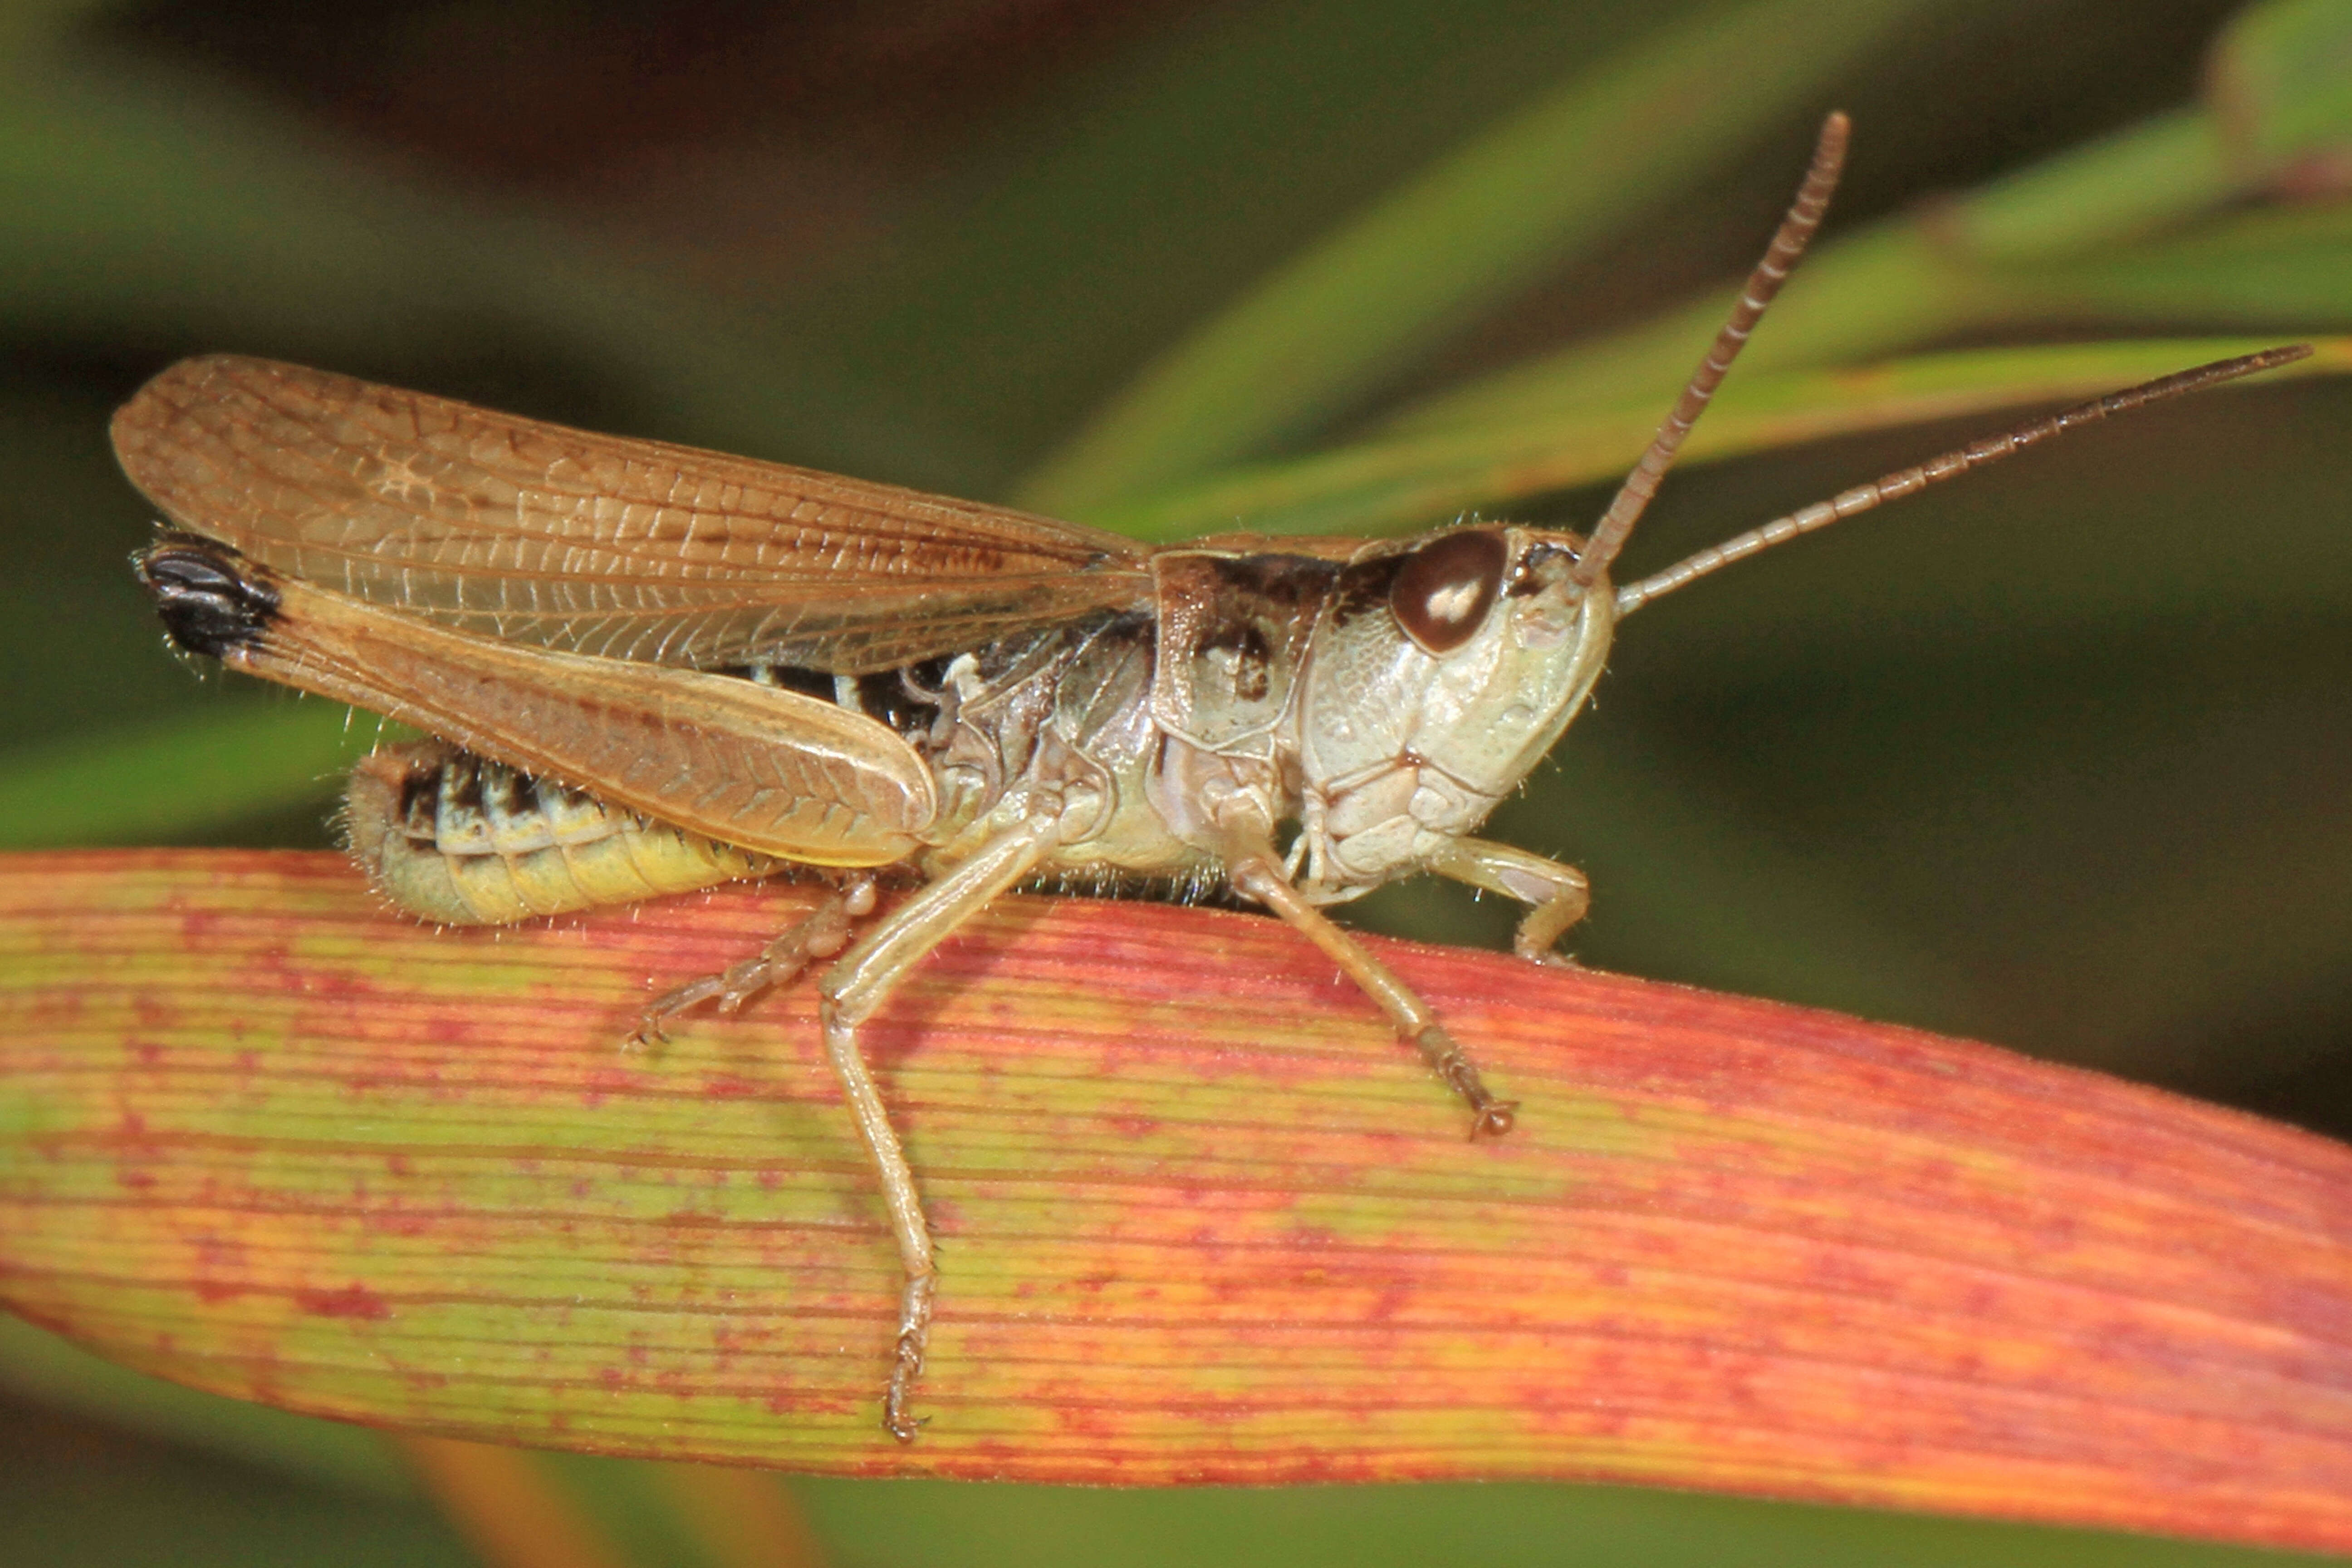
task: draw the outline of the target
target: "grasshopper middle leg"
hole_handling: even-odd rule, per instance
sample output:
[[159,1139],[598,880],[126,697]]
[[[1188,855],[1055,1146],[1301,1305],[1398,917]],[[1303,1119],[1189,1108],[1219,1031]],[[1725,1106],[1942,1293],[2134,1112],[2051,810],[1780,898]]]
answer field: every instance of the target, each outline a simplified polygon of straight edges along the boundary
[[1474,1114],[1472,1138],[1507,1132],[1514,1123],[1516,1103],[1501,1100],[1486,1087],[1476,1068],[1425,1002],[1383,964],[1303,896],[1284,873],[1271,847],[1227,857],[1227,873],[1235,889],[1265,906],[1318,946],[1383,1010],[1400,1035],[1417,1047],[1433,1070],[1469,1105]]

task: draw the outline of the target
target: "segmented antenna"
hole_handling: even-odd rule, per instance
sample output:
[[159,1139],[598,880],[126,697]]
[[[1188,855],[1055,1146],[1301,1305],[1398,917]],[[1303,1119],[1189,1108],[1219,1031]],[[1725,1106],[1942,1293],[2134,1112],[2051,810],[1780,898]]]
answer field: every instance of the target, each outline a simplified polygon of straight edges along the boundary
[[1570,574],[1573,581],[1588,585],[1596,581],[1613,560],[1649,504],[1679,448],[1819,226],[1840,176],[1849,139],[1850,121],[1843,112],[1832,112],[1824,120],[1809,168],[1794,200],[1736,306],[1653,440],[1593,529]]
[[2209,363],[2166,376],[2080,404],[1892,473],[1705,549],[1652,576],[1616,590],[1616,614],[1620,618],[1653,600],[1748,555],[2011,456],[2054,436],[2121,414],[2305,358],[2313,352],[2309,345],[2292,345]]

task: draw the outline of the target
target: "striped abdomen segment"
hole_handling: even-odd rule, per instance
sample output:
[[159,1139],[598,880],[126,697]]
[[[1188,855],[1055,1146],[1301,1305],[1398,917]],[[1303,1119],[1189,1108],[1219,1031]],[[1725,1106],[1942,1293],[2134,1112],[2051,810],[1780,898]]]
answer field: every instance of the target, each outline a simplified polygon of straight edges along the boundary
[[502,923],[704,888],[772,872],[782,863],[673,826],[442,742],[431,742],[379,751],[355,766],[347,788],[345,821],[350,850],[380,890],[414,914],[449,924]]

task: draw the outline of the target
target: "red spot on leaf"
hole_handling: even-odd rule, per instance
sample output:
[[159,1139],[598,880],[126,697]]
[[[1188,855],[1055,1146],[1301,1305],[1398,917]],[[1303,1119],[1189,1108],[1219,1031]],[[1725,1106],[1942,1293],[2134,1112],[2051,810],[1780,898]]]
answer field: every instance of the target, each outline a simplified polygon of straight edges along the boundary
[[379,1293],[355,1282],[340,1289],[331,1290],[299,1290],[294,1293],[295,1302],[301,1310],[310,1315],[337,1319],[380,1321],[392,1317],[391,1307]]

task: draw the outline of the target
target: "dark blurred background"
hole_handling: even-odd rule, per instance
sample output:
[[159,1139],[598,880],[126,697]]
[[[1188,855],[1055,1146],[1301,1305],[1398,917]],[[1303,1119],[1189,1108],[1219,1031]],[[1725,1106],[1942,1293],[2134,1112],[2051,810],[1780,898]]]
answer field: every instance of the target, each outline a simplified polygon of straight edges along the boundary
[[[284,695],[193,674],[168,656],[123,563],[153,516],[112,470],[104,421],[138,382],[178,355],[219,348],[292,359],[588,426],[662,437],[982,498],[1005,500],[1155,355],[1337,226],[1513,109],[1701,6],[1585,0],[875,0],[822,5],[383,0],[182,4],[16,4],[0,24],[0,637],[16,841],[326,845],[335,737],[291,731]],[[2099,431],[1694,588],[1629,626],[1598,702],[1495,833],[1591,871],[1596,909],[1572,946],[1591,964],[1814,1004],[1985,1039],[2352,1135],[2352,387],[2322,378],[2201,397]],[[1636,322],[1744,269],[1784,203],[1821,110],[1853,110],[1857,151],[1830,233],[1853,233],[2197,100],[2231,0],[1958,0],[1929,5],[1587,252],[1488,300],[1443,342],[1255,454],[1275,458],[1378,429],[1387,412],[1568,341]],[[2245,1553],[1588,1488],[1160,1496],[824,1482],[796,1488],[839,1562],[1815,1561],[2216,1563]],[[381,1455],[310,1465],[304,1422],[236,1439],[197,1404],[139,1394],[27,1338],[0,1343],[0,1561],[30,1563],[461,1562],[463,1551]],[[2001,422],[1980,419],[1833,441],[1678,473],[1633,553],[1641,570]],[[1499,942],[1511,913],[1417,882],[1361,906],[1368,924],[1445,941]],[[2248,331],[2269,318],[2246,300],[2131,321],[2133,333]],[[2114,326],[2047,315],[2001,332],[1973,326],[1920,346],[2073,341]],[[2268,199],[2324,209],[2352,180],[2322,160]],[[1605,492],[1527,497],[1514,515],[1581,519]],[[2285,302],[2268,314],[2290,339],[2352,320]]]

